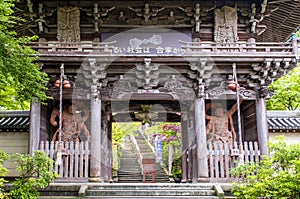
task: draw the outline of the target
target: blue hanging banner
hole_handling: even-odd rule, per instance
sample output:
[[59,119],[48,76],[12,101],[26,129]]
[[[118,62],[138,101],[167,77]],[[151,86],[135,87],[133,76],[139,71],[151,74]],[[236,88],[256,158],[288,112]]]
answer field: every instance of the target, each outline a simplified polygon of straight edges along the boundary
[[160,162],[161,163],[163,162],[162,149],[162,142],[160,137],[158,135],[155,140],[155,146],[156,158],[156,162]]

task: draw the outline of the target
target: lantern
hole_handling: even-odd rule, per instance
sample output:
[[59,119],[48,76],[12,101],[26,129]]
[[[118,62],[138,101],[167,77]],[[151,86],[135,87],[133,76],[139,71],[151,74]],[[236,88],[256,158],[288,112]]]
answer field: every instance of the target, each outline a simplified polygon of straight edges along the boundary
[[240,86],[234,81],[228,81],[228,89],[232,90],[232,91],[236,92],[236,86],[238,86],[238,90],[240,90]]

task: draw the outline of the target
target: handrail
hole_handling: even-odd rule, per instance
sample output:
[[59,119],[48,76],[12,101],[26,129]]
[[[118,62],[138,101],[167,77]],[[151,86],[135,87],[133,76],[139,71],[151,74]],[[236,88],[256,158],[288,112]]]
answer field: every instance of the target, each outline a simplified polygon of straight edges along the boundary
[[[143,132],[144,131],[140,131],[141,134],[145,140],[147,144],[155,155],[156,152],[154,147],[145,136]],[[168,174],[169,173],[166,168],[166,166],[164,162],[160,162],[160,165],[166,174]]]
[[292,42],[279,43],[269,42],[271,43],[265,42],[245,42],[227,43],[223,44],[214,42],[186,42],[180,41],[181,45],[182,48],[186,50],[187,53],[199,52],[216,53],[220,52],[224,53],[228,52],[229,53],[235,52],[236,53],[288,53],[293,54],[293,46]]
[[[284,54],[288,54],[292,55],[295,53],[294,46],[295,44],[292,42],[284,42],[279,43],[271,42],[247,42],[241,41],[241,42],[221,44],[216,42],[205,41],[197,42],[191,42],[179,41],[181,46],[179,46],[185,54],[191,54],[200,52],[204,52],[210,54],[219,54],[217,53],[227,54],[246,53],[257,53],[259,54],[264,53],[268,54],[273,53],[277,54],[279,53]],[[61,43],[57,41],[49,41],[47,42],[31,42],[27,44],[32,47],[32,48],[42,53],[53,53],[57,52],[72,53],[85,53],[98,52],[103,53],[112,54],[115,48],[117,48],[117,42],[102,42],[84,41],[77,43]]]
[[131,141],[134,147],[134,149],[137,155],[138,153],[139,157],[139,161],[141,169],[142,172],[141,172],[143,175],[143,168],[142,161],[143,157],[137,142],[134,136],[133,135],[129,135]]

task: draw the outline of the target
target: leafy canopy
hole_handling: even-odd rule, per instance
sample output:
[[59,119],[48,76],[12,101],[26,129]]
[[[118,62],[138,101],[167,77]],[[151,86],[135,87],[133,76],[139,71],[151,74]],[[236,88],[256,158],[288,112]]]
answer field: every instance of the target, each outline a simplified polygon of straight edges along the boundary
[[275,93],[267,102],[267,109],[270,110],[295,110],[300,109],[300,65],[292,70],[286,75],[280,78],[269,86],[269,89],[274,91]]
[[39,195],[38,189],[43,189],[47,187],[55,178],[59,176],[54,170],[53,165],[54,161],[47,156],[44,152],[37,150],[32,157],[28,154],[20,154],[18,153],[12,154],[12,158],[17,166],[17,170],[20,174],[20,177],[16,179],[12,182],[13,186],[11,190],[7,191],[3,189],[3,182],[7,182],[3,178],[7,173],[8,170],[3,166],[5,160],[9,159],[8,155],[4,151],[0,150],[0,175],[2,176],[0,179],[0,199],[36,199]]
[[36,100],[39,99],[43,101],[47,98],[44,92],[46,83],[48,82],[47,75],[39,70],[38,65],[33,62],[37,60],[37,56],[32,56],[39,54],[25,44],[38,38],[36,37],[28,37],[24,36],[20,37],[16,32],[12,30],[17,28],[17,25],[24,22],[21,18],[15,17],[13,15],[14,0],[0,0],[0,109],[29,109],[29,101],[32,99]]
[[231,170],[231,173],[235,176],[237,180],[234,184],[233,192],[238,198],[249,199],[265,198],[268,199],[279,199],[283,198],[296,199],[300,199],[300,144],[287,145],[282,136],[277,138],[274,142],[269,143],[270,156],[265,157],[260,163],[250,163],[242,165]]
[[112,123],[112,140],[113,144],[121,144],[122,142],[122,138],[126,135],[132,135],[137,131],[140,129],[141,123],[137,122],[131,122],[127,123],[121,122],[115,122],[117,123]]

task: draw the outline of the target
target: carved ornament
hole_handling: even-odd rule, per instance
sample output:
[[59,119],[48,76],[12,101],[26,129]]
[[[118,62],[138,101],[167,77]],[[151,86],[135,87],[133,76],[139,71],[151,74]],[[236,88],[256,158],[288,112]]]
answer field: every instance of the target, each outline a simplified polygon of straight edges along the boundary
[[129,95],[130,98],[131,93],[136,90],[136,89],[132,87],[130,82],[128,80],[124,79],[123,75],[121,75],[119,81],[115,82],[115,84],[114,84],[111,96],[113,98],[119,99],[124,98],[125,95]]
[[76,83],[80,84],[84,84],[85,86],[90,87],[91,85],[95,85],[99,83],[102,79],[106,78],[107,73],[106,70],[106,69],[108,65],[106,62],[99,62],[94,58],[88,58],[81,66],[79,73],[83,76],[82,78],[78,78]]
[[184,87],[180,81],[176,79],[175,75],[171,75],[170,79],[169,80],[165,82],[164,86],[164,90],[165,89],[173,93],[178,97],[176,98],[183,99],[194,99],[195,97],[195,93],[193,89],[192,88]]
[[160,12],[165,9],[164,7],[158,8],[150,8],[149,4],[147,3],[145,3],[144,6],[144,8],[139,8],[127,7],[131,10],[139,17],[142,17],[142,24],[150,25],[151,24],[151,20],[152,18],[157,16],[159,12]]
[[[225,95],[231,95],[236,94],[235,92],[227,88],[226,83],[227,82],[223,82],[225,81],[221,82],[220,86],[212,88],[213,89],[208,89],[207,91],[209,98],[214,99],[218,99],[220,96]],[[239,95],[242,96],[243,99],[255,99],[256,97],[256,91],[244,88],[245,87],[240,87],[239,91]]]
[[80,42],[80,11],[78,7],[58,7],[57,14],[57,38],[60,43]]
[[251,87],[259,87],[268,85],[274,81],[277,77],[282,75],[285,74],[288,69],[293,61],[291,58],[266,58],[264,62],[260,64],[254,64],[252,65],[252,69],[249,74],[248,81],[248,85]]
[[270,92],[267,87],[268,86],[263,86],[259,88],[258,91],[258,96],[259,98],[263,98],[267,97],[270,93]]
[[136,67],[137,72],[136,73],[137,78],[136,81],[138,87],[142,87],[146,89],[150,89],[153,87],[157,86],[159,82],[159,77],[158,64],[152,64],[150,58],[145,58],[144,63],[145,64],[137,64]]
[[224,7],[220,9],[216,8],[215,11],[214,35],[214,39],[216,43],[225,44],[234,43],[238,41],[237,28],[237,21],[238,17],[237,16],[237,9],[232,7],[224,6]]

